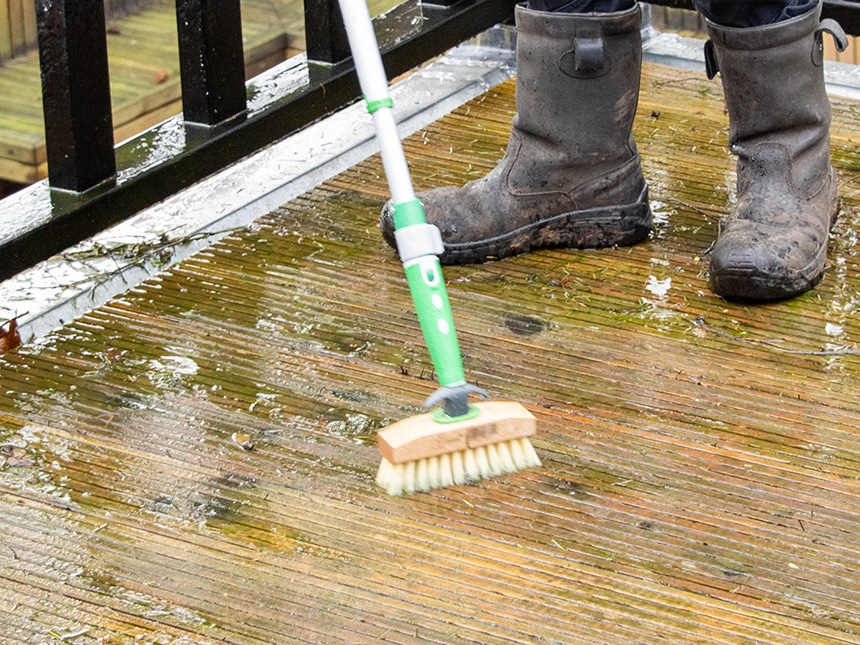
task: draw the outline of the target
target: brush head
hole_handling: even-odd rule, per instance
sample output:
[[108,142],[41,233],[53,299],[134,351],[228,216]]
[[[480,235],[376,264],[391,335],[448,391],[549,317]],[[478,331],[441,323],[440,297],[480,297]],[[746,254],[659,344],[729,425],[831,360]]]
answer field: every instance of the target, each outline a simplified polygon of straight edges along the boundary
[[378,445],[383,456],[377,476],[377,483],[393,496],[471,482],[540,465],[540,461],[528,438],[536,432],[536,419],[521,404],[510,402],[484,402],[474,405],[478,412],[473,418],[445,423],[438,422],[431,413],[403,419],[379,432]]
[[382,455],[393,464],[403,463],[479,447],[532,435],[536,433],[536,419],[521,404],[513,402],[480,402],[473,406],[477,413],[464,419],[445,422],[437,421],[432,412],[404,419],[385,428],[378,433],[377,444]]

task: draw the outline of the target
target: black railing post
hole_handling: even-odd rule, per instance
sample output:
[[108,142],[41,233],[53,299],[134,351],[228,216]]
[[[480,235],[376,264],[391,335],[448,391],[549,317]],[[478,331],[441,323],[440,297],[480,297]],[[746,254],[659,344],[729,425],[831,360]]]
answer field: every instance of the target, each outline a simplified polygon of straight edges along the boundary
[[186,122],[214,125],[246,110],[246,96],[240,0],[176,0],[183,113]]
[[103,0],[36,0],[36,5],[49,181],[51,187],[82,192],[116,175],[104,8]]
[[307,56],[309,61],[328,63],[333,64],[349,58],[351,54],[346,33],[337,0],[304,0],[306,47]]

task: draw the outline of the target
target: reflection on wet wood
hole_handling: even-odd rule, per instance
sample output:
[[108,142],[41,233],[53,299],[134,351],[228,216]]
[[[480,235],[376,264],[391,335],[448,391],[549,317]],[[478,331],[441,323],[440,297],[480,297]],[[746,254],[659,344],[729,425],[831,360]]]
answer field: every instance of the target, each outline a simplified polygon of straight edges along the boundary
[[[858,376],[858,103],[834,99],[833,156],[845,198],[824,281],[815,291],[789,302],[756,307],[727,304],[706,289],[707,251],[732,196],[733,170],[719,85],[691,72],[646,66],[636,131],[658,221],[652,240],[631,249],[541,252],[492,264],[446,269],[468,376],[498,398],[522,402],[539,420],[534,444],[544,466],[472,485],[395,499],[374,488],[377,429],[417,412],[434,384],[397,259],[381,242],[375,221],[386,192],[378,158],[371,158],[156,279],[78,320],[37,347],[14,349],[0,361],[0,631],[9,642],[130,643],[371,643],[860,643]],[[502,154],[513,109],[513,85],[497,88],[408,139],[407,148],[419,188],[464,181],[485,173]]]

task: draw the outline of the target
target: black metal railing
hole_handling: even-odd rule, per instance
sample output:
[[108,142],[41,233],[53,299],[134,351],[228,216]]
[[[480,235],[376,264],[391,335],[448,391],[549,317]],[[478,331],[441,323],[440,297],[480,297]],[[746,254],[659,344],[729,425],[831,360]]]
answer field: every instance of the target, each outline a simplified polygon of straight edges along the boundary
[[[360,94],[336,0],[305,0],[307,55],[283,62],[276,85],[284,91],[262,90],[244,79],[239,0],[176,0],[182,89],[183,114],[114,147],[103,0],[36,0],[41,62],[49,179],[16,202],[12,213],[0,200],[0,281],[112,225],[355,100]],[[433,4],[412,0],[375,21],[388,76],[393,78],[500,22],[510,19],[517,0],[434,0]],[[860,1],[827,0],[824,13],[839,20],[848,33],[860,34]],[[658,0],[652,4],[691,9],[693,4],[686,0]],[[422,20],[416,25],[399,17],[419,7]]]
[[[16,212],[7,212],[0,200],[0,281],[124,219],[357,99],[360,94],[336,2],[325,0],[305,0],[307,54],[285,62],[276,82],[284,92],[263,91],[244,81],[239,0],[176,0],[180,53],[183,113],[114,148],[113,144],[103,0],[36,0],[41,54],[49,179],[22,199],[16,195]],[[449,4],[437,3],[420,5],[421,22],[400,21],[397,9],[375,20],[387,73],[392,79],[511,16],[516,0],[462,0]]]

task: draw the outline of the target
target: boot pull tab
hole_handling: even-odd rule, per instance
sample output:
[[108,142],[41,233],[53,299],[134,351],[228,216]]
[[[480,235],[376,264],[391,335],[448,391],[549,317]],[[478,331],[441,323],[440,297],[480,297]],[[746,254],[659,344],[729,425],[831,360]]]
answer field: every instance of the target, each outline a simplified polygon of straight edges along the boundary
[[593,78],[608,73],[610,66],[605,54],[603,38],[574,38],[574,48],[563,54],[559,62],[559,68],[564,74],[576,78]]
[[708,79],[713,79],[719,71],[719,67],[714,46],[710,39],[704,43],[704,58],[706,73]]
[[824,56],[823,36],[825,31],[832,36],[836,48],[838,52],[844,52],[849,43],[845,33],[840,24],[832,18],[826,18],[820,22],[818,28],[815,33],[814,48],[812,54],[813,63],[817,66],[822,65]]

